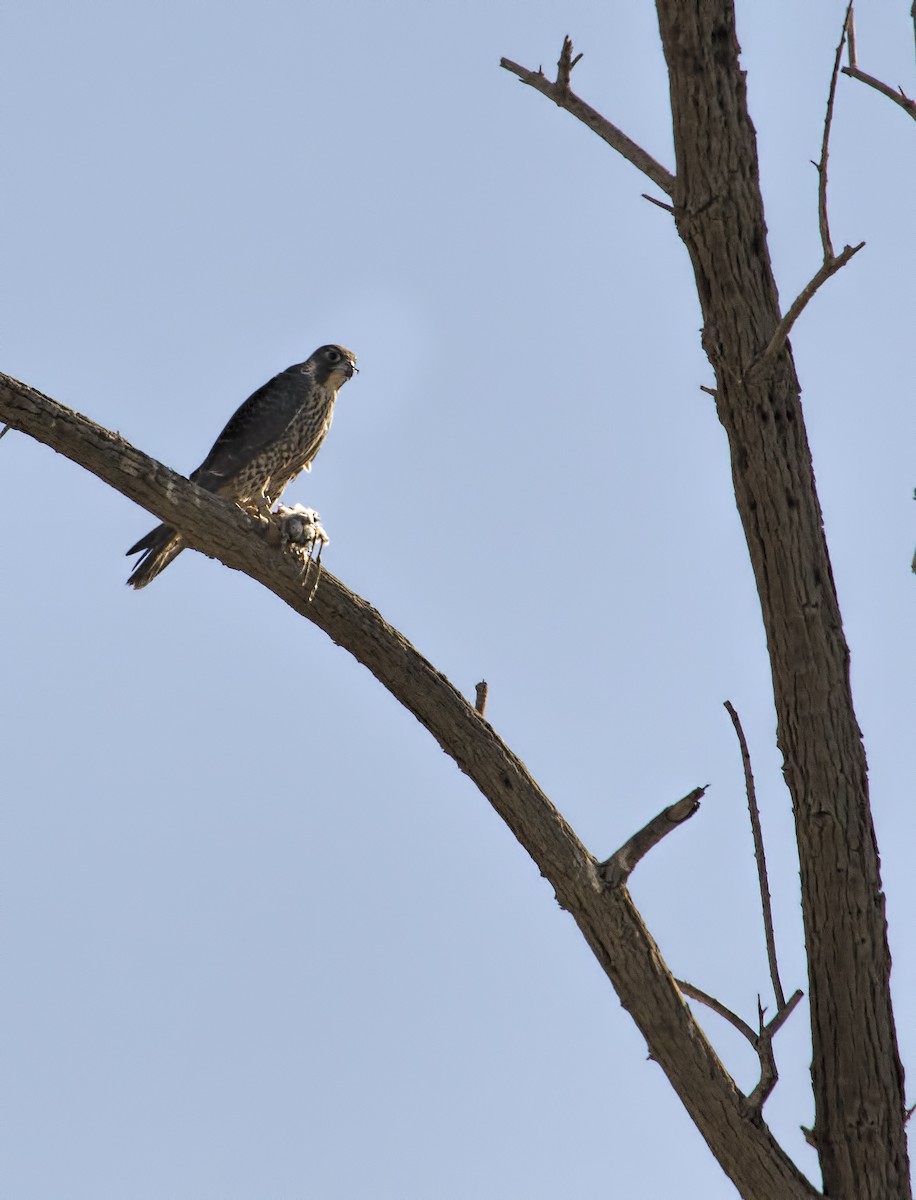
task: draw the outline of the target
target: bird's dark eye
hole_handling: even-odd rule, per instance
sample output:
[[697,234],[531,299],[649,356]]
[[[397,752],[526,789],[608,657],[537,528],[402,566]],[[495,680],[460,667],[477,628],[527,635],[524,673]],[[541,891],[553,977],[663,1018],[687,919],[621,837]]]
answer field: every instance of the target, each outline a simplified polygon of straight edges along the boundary
[[336,348],[328,348],[325,355],[327,361],[334,363],[339,362],[342,356]]

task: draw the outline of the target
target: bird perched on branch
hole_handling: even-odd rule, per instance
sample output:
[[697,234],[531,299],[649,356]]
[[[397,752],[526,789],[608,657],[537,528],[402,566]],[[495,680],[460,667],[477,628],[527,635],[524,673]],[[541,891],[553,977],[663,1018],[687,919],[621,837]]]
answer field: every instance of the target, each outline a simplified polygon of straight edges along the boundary
[[[291,366],[254,392],[235,412],[202,464],[191,475],[189,479],[207,490],[266,515],[288,485],[303,469],[308,471],[329,430],[338,390],[357,371],[355,354],[340,345],[325,345],[316,350],[305,362]],[[137,589],[147,586],[186,546],[181,533],[163,523],[139,540],[127,553],[143,553],[127,583]]]

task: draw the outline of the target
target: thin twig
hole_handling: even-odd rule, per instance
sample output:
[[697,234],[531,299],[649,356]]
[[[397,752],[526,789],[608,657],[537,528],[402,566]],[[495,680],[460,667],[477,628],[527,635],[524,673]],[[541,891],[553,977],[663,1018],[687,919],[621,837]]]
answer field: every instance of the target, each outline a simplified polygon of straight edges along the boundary
[[851,0],[845,13],[840,41],[837,47],[828,95],[820,159],[816,165],[819,176],[818,207],[820,233],[825,263],[835,257],[830,236],[827,209],[827,168],[829,141],[838,76],[843,48],[845,43],[849,17],[853,5]]
[[778,1009],[785,1007],[785,998],[779,976],[770,896],[762,831],[749,751],[738,713],[729,700],[723,704],[731,718],[739,742],[744,771],[747,799],[753,838],[770,974]]
[[700,807],[700,799],[705,793],[707,785],[695,789],[682,799],[663,810],[634,835],[612,856],[599,866],[599,872],[608,884],[613,887],[621,886],[644,855],[677,826],[692,817]]
[[488,684],[484,679],[476,684],[476,694],[475,709],[480,715],[484,715],[487,701],[488,691]]
[[[667,194],[673,194],[675,180],[672,174],[623,132],[577,96],[569,88],[568,72],[564,81],[559,67],[557,81],[548,80],[541,69],[533,71],[503,57],[500,61],[501,67],[516,75],[523,83],[534,88],[576,117],[646,175]],[[568,38],[564,42],[564,52],[569,53],[569,71],[582,55],[572,61],[572,44]],[[563,51],[559,62],[563,63]]]
[[783,348],[796,321],[804,309],[824,282],[839,271],[865,245],[864,241],[855,246],[846,245],[840,254],[829,260],[825,261],[806,286],[803,288],[777,326],[767,346],[753,365],[752,370],[759,370],[768,365]]
[[853,3],[850,3],[847,9],[845,26],[847,38],[848,63],[850,67],[855,68],[857,64],[856,53],[855,30],[855,20],[854,16]]
[[745,1037],[756,1050],[758,1041],[758,1034],[744,1021],[719,1001],[692,984],[678,979],[674,980],[684,995],[703,1004],[731,1024]]
[[766,1032],[772,1037],[776,1034],[794,1010],[797,1005],[803,997],[803,993],[801,989],[797,989],[785,1004],[780,1007],[774,1017],[765,1027]]
[[700,390],[708,394],[714,398],[718,397],[717,389],[704,385],[700,385]]
[[647,193],[642,193],[641,196],[651,203],[668,212],[673,214],[675,211],[674,207],[653,197]]

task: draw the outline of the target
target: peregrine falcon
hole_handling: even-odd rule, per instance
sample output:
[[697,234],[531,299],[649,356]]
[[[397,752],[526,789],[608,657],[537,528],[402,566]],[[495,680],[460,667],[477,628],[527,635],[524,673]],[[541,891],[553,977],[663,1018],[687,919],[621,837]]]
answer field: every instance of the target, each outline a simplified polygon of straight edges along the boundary
[[[304,469],[309,469],[331,426],[334,405],[339,389],[356,372],[356,356],[340,345],[323,345],[304,362],[291,366],[254,392],[233,415],[203,463],[189,477],[199,486],[246,507],[267,513],[288,484]],[[144,587],[168,565],[186,545],[181,534],[163,523],[139,540],[126,554],[143,553],[127,583],[136,589]]]

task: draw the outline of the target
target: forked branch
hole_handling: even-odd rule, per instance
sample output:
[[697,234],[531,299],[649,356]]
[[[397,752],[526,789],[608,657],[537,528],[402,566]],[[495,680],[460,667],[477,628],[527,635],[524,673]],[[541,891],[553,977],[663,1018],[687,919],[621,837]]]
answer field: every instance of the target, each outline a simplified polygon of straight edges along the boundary
[[646,175],[669,196],[674,192],[674,176],[634,141],[570,90],[569,84],[571,71],[581,58],[581,54],[574,56],[572,43],[568,35],[564,41],[557,67],[557,78],[551,82],[540,67],[535,72],[504,57],[500,59],[500,66],[516,75],[524,84],[532,87],[577,118]]
[[761,1113],[764,1104],[778,1081],[778,1072],[773,1045],[773,1039],[803,996],[802,990],[797,990],[786,1003],[782,1003],[770,1023],[764,1023],[765,1011],[758,996],[758,1031],[754,1031],[750,1025],[714,997],[686,981],[677,980],[678,986],[685,995],[709,1008],[729,1023],[748,1040],[758,1056],[760,1067],[760,1075],[757,1085],[746,1098],[749,1115],[756,1117]]
[[774,1037],[802,998],[802,990],[796,990],[786,1003],[782,1005],[769,1023],[764,1023],[765,1010],[758,1001],[759,1032],[756,1047],[761,1068],[761,1074],[757,1085],[747,1098],[749,1108],[753,1114],[760,1113],[764,1104],[778,1081],[778,1073],[773,1046]]
[[[845,26],[848,42],[848,65],[842,68],[842,73],[865,84],[884,95],[897,104],[916,121],[916,102],[905,94],[901,86],[895,89],[859,68],[857,62],[853,6],[850,2],[847,12]],[[916,27],[916,4],[911,11]]]
[[829,86],[820,158],[814,165],[818,172],[818,222],[823,254],[823,264],[801,291],[778,323],[767,345],[751,367],[752,371],[759,372],[767,370],[784,347],[790,332],[799,316],[822,285],[842,268],[866,244],[862,242],[855,246],[846,245],[838,256],[834,253],[829,224],[827,196],[829,143],[839,69],[851,17],[852,3],[847,8],[839,43],[837,47]]
[[758,1115],[779,1079],[772,1039],[801,999],[803,993],[798,989],[786,1002],[779,975],[776,953],[774,929],[762,831],[749,751],[738,713],[729,700],[724,705],[732,720],[740,746],[745,779],[747,799],[754,843],[769,968],[777,1004],[777,1013],[769,1023],[764,1021],[765,1011],[758,996],[758,1030],[753,1030],[749,1024],[719,1001],[694,985],[682,980],[676,981],[684,994],[708,1007],[732,1025],[750,1042],[758,1056],[760,1064],[760,1078],[754,1089],[746,1098],[751,1113]]

